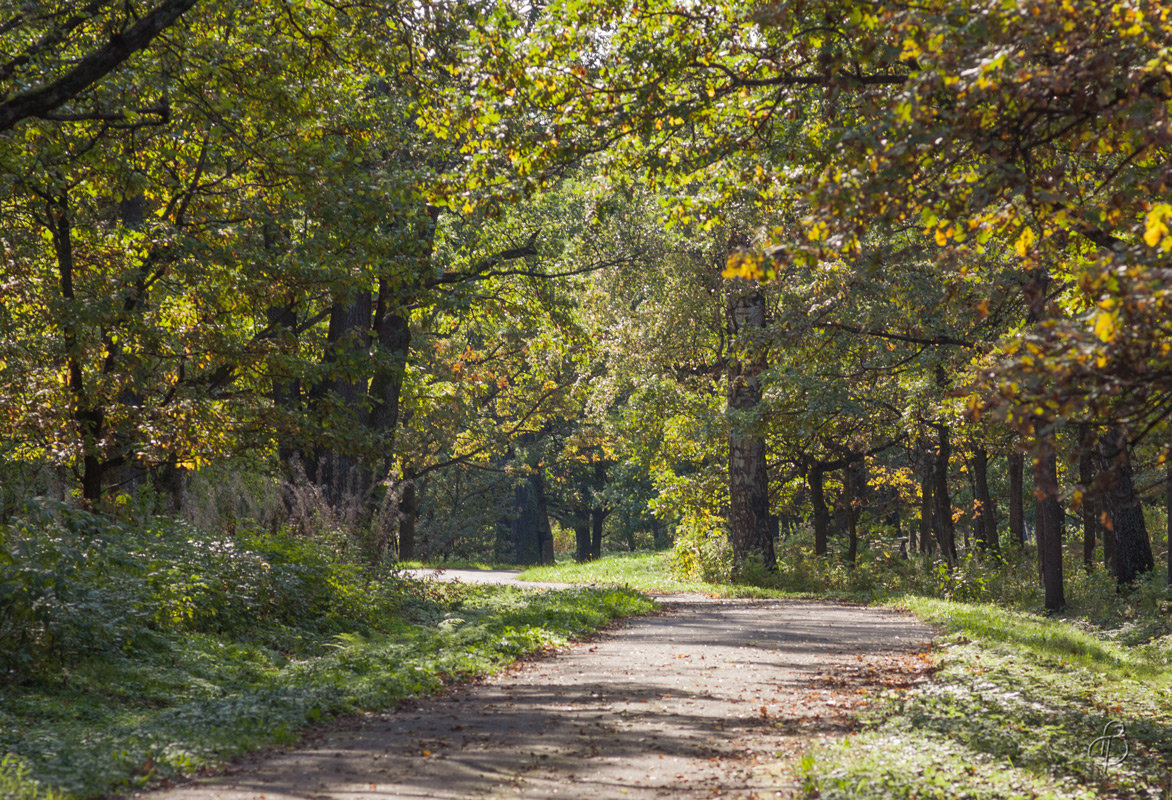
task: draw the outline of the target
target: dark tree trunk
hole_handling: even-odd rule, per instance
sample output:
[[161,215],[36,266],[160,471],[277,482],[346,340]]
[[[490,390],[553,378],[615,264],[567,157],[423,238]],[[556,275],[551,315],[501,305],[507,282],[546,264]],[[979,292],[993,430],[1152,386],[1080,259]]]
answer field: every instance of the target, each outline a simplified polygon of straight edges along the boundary
[[414,559],[416,546],[416,527],[418,516],[418,499],[416,481],[411,470],[404,470],[404,485],[399,504],[398,529],[398,559],[402,561],[409,561]]
[[1023,547],[1026,539],[1024,509],[1024,455],[1018,452],[1011,452],[1007,457],[1007,462],[1009,482],[1009,531],[1011,540],[1019,547]]
[[729,537],[737,567],[742,567],[750,556],[759,559],[767,570],[776,570],[769,517],[765,438],[744,418],[752,416],[760,402],[759,375],[765,365],[761,345],[753,339],[765,325],[765,300],[759,289],[754,287],[746,291],[736,291],[730,298],[727,311],[729,337],[742,357],[731,360],[728,373],[728,406],[732,418],[728,440],[729,518]]
[[1083,557],[1084,569],[1089,573],[1093,567],[1098,525],[1098,503],[1094,493],[1095,474],[1094,470],[1095,450],[1091,441],[1091,434],[1087,426],[1080,426],[1079,459],[1078,463],[1079,481],[1082,493],[1080,512],[1083,529]]
[[604,522],[610,513],[609,509],[599,503],[599,498],[606,487],[608,464],[602,460],[596,460],[593,467],[593,481],[591,487],[595,504],[590,511],[590,523],[589,558],[595,560],[601,558],[603,530]]
[[662,521],[656,517],[653,517],[651,522],[652,526],[654,549],[659,550],[665,548],[670,544],[668,530]]
[[1172,586],[1172,456],[1170,456],[1166,462],[1166,494],[1165,499],[1167,547],[1166,559],[1167,561],[1167,575],[1168,583]]
[[853,567],[857,559],[858,545],[858,521],[864,501],[864,491],[866,484],[864,461],[860,460],[847,466],[845,475],[846,511],[848,540],[847,563]]
[[544,481],[540,471],[532,471],[527,479],[517,484],[514,493],[514,506],[510,521],[510,537],[514,563],[525,565],[543,563],[553,563],[553,545],[544,492]]
[[1065,607],[1062,555],[1062,542],[1064,530],[1064,512],[1059,499],[1056,458],[1052,445],[1045,443],[1040,445],[1040,450],[1035,459],[1034,465],[1035,483],[1037,488],[1038,526],[1037,536],[1040,568],[1044,587],[1044,602],[1047,610],[1056,611]]
[[824,473],[821,464],[815,464],[808,469],[806,477],[810,491],[813,510],[813,524],[816,555],[823,556],[827,555],[827,547],[829,516],[825,501],[824,488]]
[[594,507],[591,512],[591,528],[589,558],[595,561],[601,557],[603,533],[605,520],[608,514],[606,510],[600,507]]
[[575,519],[574,529],[575,535],[575,560],[581,564],[592,559],[591,546],[591,524],[588,512],[583,509]]
[[81,483],[83,501],[91,505],[100,501],[105,489],[105,475],[108,466],[101,451],[102,443],[105,436],[105,412],[90,401],[83,372],[81,338],[78,328],[81,315],[74,289],[75,262],[72,246],[72,221],[68,194],[63,195],[47,204],[46,223],[52,238],[57,262],[60,295],[64,303],[59,319],[62,332],[70,392],[73,399],[72,416],[80,436],[82,456]]
[[933,553],[933,510],[934,506],[933,489],[933,459],[925,441],[921,448],[922,459],[920,481],[920,493],[921,497],[919,525],[919,544],[921,553],[928,554]]
[[[330,421],[334,429],[339,425],[360,430],[365,429],[369,419],[365,410],[366,378],[360,371],[368,362],[372,312],[371,295],[366,291],[360,291],[347,298],[338,298],[331,309],[324,362],[330,374],[313,391],[318,414]],[[310,479],[318,485],[330,506],[336,509],[347,507],[352,511],[365,512],[371,483],[369,468],[348,448],[344,449],[330,443],[319,443],[307,468]],[[336,439],[340,432],[335,429],[323,431],[327,439]]]
[[380,281],[374,321],[374,336],[378,346],[378,354],[370,383],[371,408],[369,424],[384,459],[389,464],[394,444],[394,437],[399,415],[400,398],[411,340],[409,319],[406,311],[396,308],[386,280]]
[[937,426],[939,438],[933,477],[933,487],[935,531],[944,557],[948,564],[953,565],[957,564],[957,555],[950,497],[948,483],[949,463],[951,452],[948,427],[941,423]]
[[976,500],[976,525],[979,547],[983,552],[996,554],[1000,552],[996,508],[989,489],[988,480],[988,454],[984,447],[978,446],[974,448],[973,463],[973,472]]
[[1108,514],[1114,536],[1115,572],[1118,584],[1122,586],[1132,583],[1143,574],[1154,570],[1154,559],[1140,501],[1134,490],[1126,430],[1117,426],[1104,432],[1099,439],[1099,452],[1106,485],[1102,498],[1104,507]]

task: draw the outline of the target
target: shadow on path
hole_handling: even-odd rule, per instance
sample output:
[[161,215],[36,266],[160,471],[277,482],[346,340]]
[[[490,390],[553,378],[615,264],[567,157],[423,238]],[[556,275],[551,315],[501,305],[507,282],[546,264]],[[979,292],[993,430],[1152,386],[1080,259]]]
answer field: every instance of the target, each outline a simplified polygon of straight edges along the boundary
[[[932,631],[895,611],[805,601],[691,600],[671,603],[667,614],[637,619],[602,640],[576,645],[553,657],[513,669],[484,683],[416,702],[396,712],[365,717],[325,734],[318,743],[237,768],[234,772],[201,783],[149,795],[152,800],[389,800],[393,798],[660,798],[773,796],[761,764],[815,735],[840,736],[851,729],[850,711],[860,702],[860,664],[878,675],[884,666],[928,647]],[[834,675],[851,675],[850,681],[835,680]]]

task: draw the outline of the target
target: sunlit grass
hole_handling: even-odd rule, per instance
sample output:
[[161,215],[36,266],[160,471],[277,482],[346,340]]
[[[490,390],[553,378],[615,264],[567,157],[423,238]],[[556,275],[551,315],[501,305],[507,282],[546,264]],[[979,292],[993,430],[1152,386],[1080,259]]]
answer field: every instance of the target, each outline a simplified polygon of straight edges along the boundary
[[[1095,797],[1168,798],[1172,773],[1172,672],[1159,648],[1119,645],[1114,631],[1091,627],[1084,619],[1061,620],[985,604],[968,604],[911,596],[900,603],[943,631],[938,652],[940,671],[931,684],[906,694],[892,694],[872,707],[865,731],[835,746],[813,752],[798,768],[808,798],[1051,798],[1067,800]],[[1092,745],[1106,733],[1114,735],[1116,757],[1127,743],[1127,757],[1119,763],[1106,763]]]
[[518,578],[524,581],[555,582],[623,586],[649,593],[696,593],[719,597],[768,598],[793,597],[793,593],[761,587],[682,580],[673,575],[669,565],[670,552],[645,552],[611,554],[594,561],[581,563],[569,562],[552,566],[533,567],[525,570]]

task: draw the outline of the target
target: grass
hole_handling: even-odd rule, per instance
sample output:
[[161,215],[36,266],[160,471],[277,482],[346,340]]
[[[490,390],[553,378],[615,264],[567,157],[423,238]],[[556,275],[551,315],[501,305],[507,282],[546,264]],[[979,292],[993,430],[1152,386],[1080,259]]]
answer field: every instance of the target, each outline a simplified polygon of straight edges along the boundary
[[0,752],[8,753],[0,767],[0,797],[91,798],[212,767],[257,747],[294,742],[305,727],[342,714],[392,707],[404,698],[435,692],[449,683],[488,673],[508,662],[594,631],[616,617],[650,611],[652,603],[628,590],[583,588],[564,592],[536,593],[510,587],[443,587],[442,593],[407,609],[410,616],[385,633],[336,635],[324,643],[317,654],[293,658],[264,646],[207,634],[160,639],[153,652],[84,661],[53,678],[6,688],[0,698]]
[[233,535],[207,533],[166,518],[124,522],[64,507],[44,509],[0,528],[0,800],[76,800],[131,790],[220,765],[252,749],[294,743],[306,728],[341,715],[386,708],[595,631],[616,617],[649,612],[655,604],[630,589],[582,587],[560,592],[535,592],[517,588],[426,583],[366,564],[345,551],[346,539],[243,530]]
[[651,593],[698,593],[721,597],[758,597],[762,598],[793,597],[794,593],[772,588],[726,583],[716,583],[676,578],[671,571],[669,561],[671,556],[670,552],[613,553],[594,561],[582,563],[569,562],[552,566],[531,567],[518,576],[521,581],[542,581],[620,586]]
[[[956,571],[914,561],[862,563],[857,571],[800,556],[785,561],[774,581],[794,593],[886,601],[908,609],[942,631],[936,653],[939,669],[932,683],[910,692],[891,692],[868,707],[861,732],[833,745],[814,748],[797,765],[802,797],[826,800],[949,800],[1127,798],[1138,800],[1172,800],[1172,616],[1163,582],[1157,577],[1130,594],[1118,594],[1108,574],[1087,574],[1072,563],[1068,581],[1069,613],[1061,618],[1041,615],[1033,563],[966,563]],[[524,579],[627,585],[651,592],[682,591],[733,596],[786,596],[785,592],[677,579],[670,574],[669,554],[614,555],[592,563],[528,570]],[[1094,746],[1112,745],[1110,763]],[[987,601],[998,596],[1010,599],[1012,607]]]
[[[799,767],[806,797],[824,798],[1052,798],[1056,800],[1102,797],[1161,800],[1172,795],[1172,648],[1166,638],[1128,646],[1120,643],[1120,629],[1090,627],[1083,618],[1054,619],[986,604],[971,604],[919,597],[904,599],[903,605],[945,632],[939,643],[939,672],[931,685],[904,695],[891,694],[871,708],[862,733],[808,755]],[[1110,743],[1114,757],[1107,762],[1098,748]]]

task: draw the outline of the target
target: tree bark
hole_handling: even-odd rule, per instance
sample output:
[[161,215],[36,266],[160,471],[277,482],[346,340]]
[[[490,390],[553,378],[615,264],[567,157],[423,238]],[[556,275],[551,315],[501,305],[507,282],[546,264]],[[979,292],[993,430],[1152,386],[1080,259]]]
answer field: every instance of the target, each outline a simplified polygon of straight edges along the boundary
[[827,548],[829,516],[825,501],[824,486],[824,473],[821,464],[814,464],[808,469],[806,477],[811,496],[811,502],[813,509],[813,519],[815,554],[819,556],[826,556]]
[[973,474],[976,498],[976,525],[979,546],[982,552],[996,554],[1000,552],[996,518],[996,509],[988,486],[988,454],[984,447],[978,446],[974,448],[973,463]]
[[847,466],[845,479],[846,489],[846,506],[848,541],[847,562],[852,568],[856,561],[858,549],[858,521],[864,500],[864,491],[866,484],[865,471],[865,461],[862,459]]
[[1015,451],[1008,454],[1007,461],[1009,484],[1009,529],[1010,537],[1019,548],[1024,547],[1026,539],[1024,511],[1024,454]]
[[934,551],[933,516],[934,501],[933,494],[933,459],[926,442],[921,442],[921,453],[922,459],[920,481],[920,497],[919,540],[920,552],[924,554],[930,554]]
[[1133,583],[1138,577],[1154,569],[1154,559],[1140,501],[1134,489],[1126,430],[1116,425],[1104,432],[1099,438],[1099,454],[1106,484],[1102,499],[1109,517],[1114,538],[1115,572],[1118,585],[1123,586]]
[[730,360],[728,375],[728,407],[731,419],[728,443],[729,516],[729,537],[737,569],[743,567],[749,558],[757,558],[770,572],[776,569],[769,515],[765,438],[743,421],[756,410],[761,398],[759,376],[765,365],[762,348],[752,337],[765,327],[765,300],[759,289],[753,286],[750,290],[735,291],[729,299],[727,317],[730,340],[745,355]]
[[1048,443],[1039,443],[1039,453],[1035,456],[1034,468],[1038,511],[1038,554],[1044,589],[1044,602],[1047,610],[1056,611],[1065,607],[1062,555],[1062,543],[1064,527],[1064,512],[1059,501],[1056,457],[1052,446]]
[[413,472],[409,468],[404,470],[404,485],[399,505],[398,530],[398,560],[403,561],[409,561],[415,559],[416,541],[416,527],[418,516],[418,500],[416,482]]
[[544,491],[544,479],[539,470],[532,470],[527,478],[517,484],[514,490],[514,508],[509,521],[513,563],[525,565],[544,563],[553,563],[553,544]]
[[1085,571],[1090,572],[1093,568],[1098,526],[1098,504],[1094,492],[1095,474],[1094,470],[1095,450],[1091,442],[1091,434],[1087,426],[1080,426],[1079,458],[1078,467],[1082,498],[1080,512],[1083,529],[1083,561]]
[[591,512],[591,523],[590,546],[589,556],[591,560],[598,560],[601,556],[604,523],[609,512],[601,507],[594,507]]
[[1165,498],[1167,549],[1166,557],[1167,563],[1167,578],[1169,585],[1172,585],[1172,456],[1166,462],[1166,487]]
[[949,464],[951,452],[948,426],[940,423],[937,427],[939,439],[933,474],[933,488],[935,529],[938,541],[945,559],[949,565],[955,565],[958,561],[955,541],[955,534],[952,516],[952,507],[949,492],[948,482]]
[[[345,428],[362,432],[369,421],[364,405],[366,379],[358,373],[358,365],[366,363],[369,351],[372,307],[370,291],[360,290],[350,295],[336,297],[330,313],[324,362],[330,373],[314,390],[318,414],[338,426],[341,418],[345,418]],[[335,509],[357,504],[352,510],[366,510],[367,496],[371,483],[369,471],[353,453],[352,448],[342,448],[332,441],[338,438],[339,430],[329,429],[322,432],[329,443],[319,443],[308,466],[309,478],[320,487],[328,503]]]
[[105,473],[108,466],[101,448],[105,434],[105,411],[91,401],[84,376],[80,330],[80,316],[74,285],[75,266],[72,242],[72,219],[68,194],[63,193],[48,204],[46,220],[53,242],[57,265],[60,295],[64,303],[60,319],[70,392],[73,398],[72,416],[80,436],[82,497],[86,503],[93,504],[101,500],[105,489]]
[[580,515],[575,518],[574,530],[575,534],[575,560],[580,563],[591,561],[591,522],[589,513],[583,508]]

